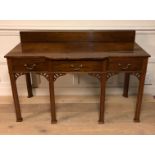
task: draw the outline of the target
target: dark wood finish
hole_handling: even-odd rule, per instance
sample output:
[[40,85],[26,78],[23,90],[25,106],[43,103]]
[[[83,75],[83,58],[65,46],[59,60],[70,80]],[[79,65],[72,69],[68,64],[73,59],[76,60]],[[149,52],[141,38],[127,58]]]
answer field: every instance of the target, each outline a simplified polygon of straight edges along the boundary
[[142,73],[139,80],[139,86],[138,90],[137,101],[135,110],[135,114],[134,121],[136,122],[140,122],[140,116],[142,101],[144,86],[145,78],[147,67],[148,61],[147,57],[143,62],[142,71]]
[[21,111],[19,101],[17,89],[16,83],[16,79],[14,73],[12,71],[12,63],[10,59],[7,60],[8,66],[10,77],[11,86],[12,90],[12,93],[14,101],[15,112],[16,116],[16,121],[18,122],[22,122],[23,120],[22,116],[21,115]]
[[27,43],[28,42],[134,42],[135,38],[135,31],[127,30],[121,30],[117,31],[113,30],[107,31],[95,31],[91,30],[85,31],[75,31],[71,30],[73,31],[46,31],[40,32],[35,31],[29,32],[20,32],[21,40],[21,42]]
[[100,74],[100,108],[99,112],[100,110],[99,117],[99,121],[97,121],[101,124],[105,123],[104,122],[104,118],[105,106],[105,96],[106,82],[107,78],[106,77],[106,71],[107,61],[104,61],[102,64],[102,72]]
[[64,75],[68,72],[86,72],[90,75],[95,77],[100,80],[101,88],[99,118],[99,123],[104,123],[105,99],[105,94],[106,80],[117,73],[122,72],[126,73],[125,77],[124,88],[124,92],[123,94],[126,98],[128,95],[129,79],[129,74],[135,75],[138,79],[140,83],[139,88],[134,120],[139,122],[140,118],[140,112],[142,101],[143,90],[148,58],[150,55],[139,46],[135,41],[135,31],[125,30],[94,31],[88,30],[87,31],[83,30],[84,31],[44,31],[20,32],[21,38],[21,43],[19,44],[4,57],[8,59],[8,65],[11,81],[13,96],[15,105],[16,115],[18,121],[22,120],[16,85],[15,82],[18,77],[26,73],[27,80],[27,84],[29,95],[31,97],[31,89],[29,73],[33,72],[43,76],[49,81],[50,100],[51,110],[51,123],[57,123],[56,112],[54,94],[54,81],[59,77]]
[[143,61],[143,58],[137,58],[139,59],[135,58],[131,58],[129,57],[123,58],[125,57],[118,58],[114,57],[116,58],[111,58],[109,59],[109,63],[108,70],[113,71],[136,71],[141,70]]
[[38,58],[43,58],[55,60],[83,60],[81,59],[88,60],[102,60],[106,58],[123,57],[123,58],[128,57],[140,58],[141,57],[148,57],[149,55],[137,44],[136,43],[132,44],[133,48],[131,49],[128,48],[128,43],[119,43],[121,42],[115,43],[99,43],[99,45],[93,42],[87,43],[84,45],[82,45],[86,43],[76,42],[78,43],[55,43],[51,42],[53,43],[21,43],[19,44],[4,57],[9,58],[27,58],[25,59],[35,58],[40,59]]
[[84,60],[79,61],[75,60],[77,61],[53,61],[53,71],[56,72],[95,72],[93,71],[97,72],[101,70],[101,65],[102,67],[101,63],[102,64],[100,60],[99,62],[93,61],[84,61]]
[[54,87],[54,73],[49,73],[49,84],[50,98],[51,112],[51,119],[52,117],[51,122],[53,124],[57,123],[56,117],[56,113],[55,108],[56,110],[55,106],[55,102]]
[[26,82],[28,94],[28,98],[29,98],[33,97],[32,88],[31,80],[30,73],[26,73],[26,77],[25,75],[26,79]]
[[124,82],[123,96],[126,97],[128,97],[129,84],[130,80],[130,73],[125,73]]
[[21,58],[19,59],[14,59],[12,60],[13,66],[13,70],[17,72],[22,72],[20,71],[24,72],[41,71],[47,70],[48,66],[48,60],[47,62],[45,58],[28,58],[30,59],[25,58]]

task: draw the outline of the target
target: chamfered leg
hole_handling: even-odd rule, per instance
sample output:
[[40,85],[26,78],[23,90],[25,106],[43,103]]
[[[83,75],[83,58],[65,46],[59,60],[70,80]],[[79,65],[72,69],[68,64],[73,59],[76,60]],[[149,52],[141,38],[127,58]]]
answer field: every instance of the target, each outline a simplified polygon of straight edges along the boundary
[[144,59],[142,67],[142,72],[140,74],[139,79],[139,83],[138,92],[136,106],[134,120],[136,122],[140,122],[140,115],[142,102],[144,87],[145,79],[147,66],[148,58]]
[[101,91],[100,89],[100,108],[99,119],[99,123],[102,124],[104,123],[104,119],[105,107],[105,95],[106,81],[106,74],[104,73],[101,74],[101,78],[100,81],[101,79],[100,87]]
[[56,116],[56,111],[55,102],[54,87],[54,73],[50,73],[49,76],[49,85],[50,99],[51,113],[51,122],[52,124],[56,124],[57,123]]
[[26,76],[26,82],[28,95],[28,98],[33,97],[32,88],[31,80],[30,73],[26,73],[25,78]]
[[129,84],[130,80],[130,73],[125,73],[124,82],[123,95],[124,97],[128,97]]
[[22,116],[21,115],[21,111],[19,101],[17,89],[15,75],[14,77],[14,73],[10,73],[10,78],[12,91],[14,102],[16,117],[16,121],[18,122],[22,122],[23,120]]
[[142,75],[142,76],[139,81],[139,85],[138,90],[137,100],[135,112],[134,121],[136,122],[140,122],[140,114],[142,102],[143,95],[144,85],[145,79],[145,75]]

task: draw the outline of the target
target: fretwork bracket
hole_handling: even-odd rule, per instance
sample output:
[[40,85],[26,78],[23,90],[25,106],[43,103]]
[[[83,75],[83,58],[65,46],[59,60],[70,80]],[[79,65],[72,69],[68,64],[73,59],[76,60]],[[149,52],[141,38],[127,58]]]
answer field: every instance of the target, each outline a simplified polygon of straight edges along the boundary
[[50,77],[49,73],[45,72],[36,72],[36,74],[38,74],[44,77],[49,81],[49,77]]
[[142,73],[140,72],[132,72],[131,74],[137,77],[137,78],[139,81],[142,75]]
[[53,80],[55,81],[60,77],[66,75],[66,73],[54,73],[54,77]]
[[17,78],[19,77],[26,74],[27,73],[21,72],[17,72],[19,73],[14,73],[15,80],[19,79]]
[[99,80],[101,80],[101,77],[102,73],[88,73],[88,75],[95,77]]
[[107,80],[113,76],[119,73],[117,72],[107,72],[106,74],[106,78]]

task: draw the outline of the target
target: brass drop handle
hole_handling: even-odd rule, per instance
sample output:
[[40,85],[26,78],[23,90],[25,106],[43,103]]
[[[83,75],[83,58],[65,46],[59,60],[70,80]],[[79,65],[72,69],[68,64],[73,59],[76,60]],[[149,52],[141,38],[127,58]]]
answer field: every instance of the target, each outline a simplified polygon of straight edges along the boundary
[[37,64],[24,64],[24,67],[28,70],[33,70],[36,65]]
[[122,67],[123,65],[119,63],[118,66],[121,68],[119,69],[126,70],[131,66],[131,64],[128,64],[124,67]]
[[80,66],[76,66],[73,64],[71,64],[70,67],[73,68],[74,71],[79,71],[83,66],[83,64],[78,65]]

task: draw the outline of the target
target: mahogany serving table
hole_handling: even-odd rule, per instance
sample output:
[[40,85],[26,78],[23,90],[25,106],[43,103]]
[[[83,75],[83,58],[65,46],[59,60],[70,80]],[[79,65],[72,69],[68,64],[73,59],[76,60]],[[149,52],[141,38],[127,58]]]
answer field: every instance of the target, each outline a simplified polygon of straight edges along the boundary
[[106,81],[112,76],[123,71],[125,74],[124,87],[123,96],[128,97],[128,91],[130,75],[133,75],[137,77],[139,81],[139,85],[136,105],[135,110],[134,121],[139,123],[140,119],[140,112],[141,108],[144,84],[148,60],[149,54],[142,49],[135,41],[135,31],[127,30],[115,30],[103,31],[99,30],[65,31],[31,31],[20,32],[21,43],[19,44],[4,57],[8,59],[7,60],[11,83],[15,109],[17,122],[23,121],[21,114],[20,105],[17,92],[16,81],[18,77],[22,75],[26,75],[26,79],[28,92],[28,97],[33,97],[30,75],[33,72],[43,76],[48,80],[49,84],[50,97],[51,115],[51,123],[57,123],[56,116],[54,93],[54,81],[59,77],[64,75],[69,72],[83,72],[87,73],[91,76],[96,77],[100,82],[100,90],[99,123],[104,123],[105,97],[105,93]]

